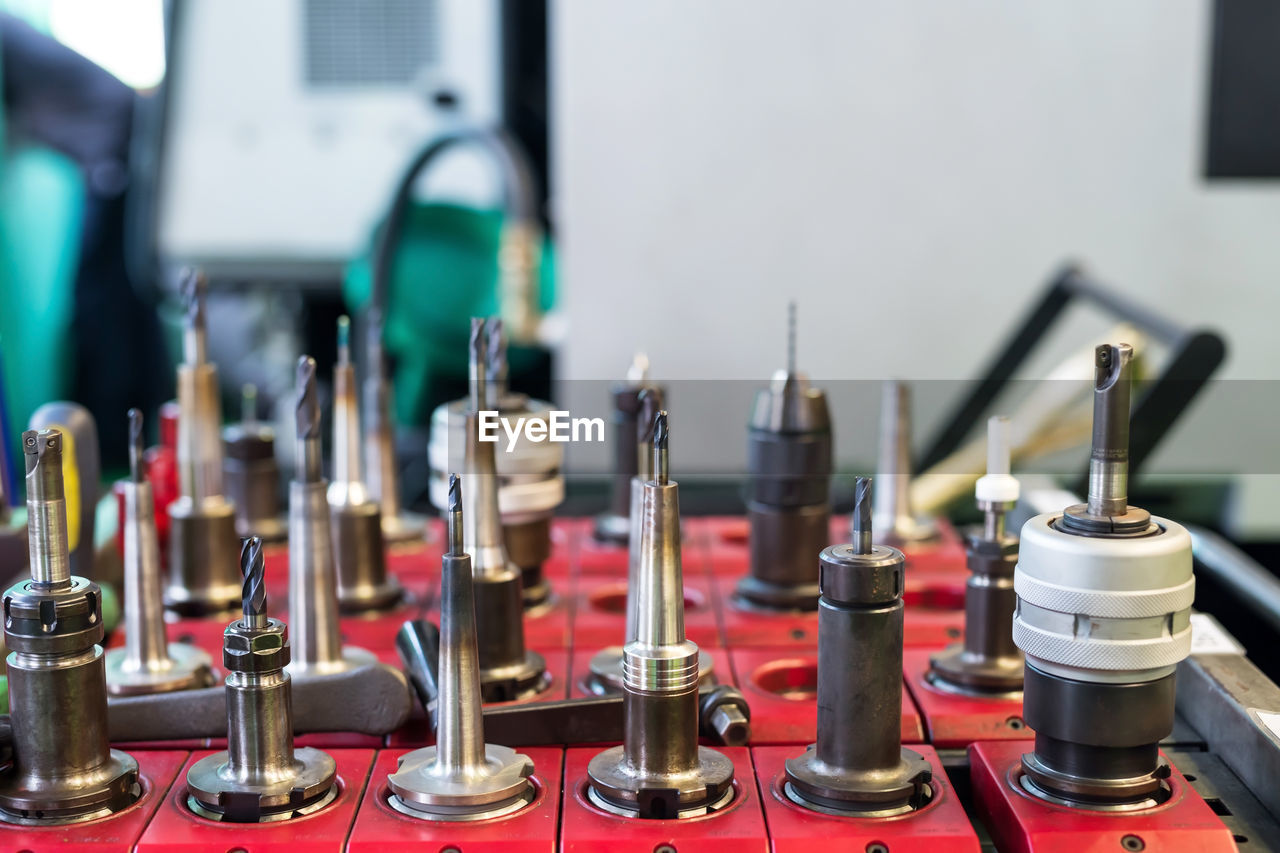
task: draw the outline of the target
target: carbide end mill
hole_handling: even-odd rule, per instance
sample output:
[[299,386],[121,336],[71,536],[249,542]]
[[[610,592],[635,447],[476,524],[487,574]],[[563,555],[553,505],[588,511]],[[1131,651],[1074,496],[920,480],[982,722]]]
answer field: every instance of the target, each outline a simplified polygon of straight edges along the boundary
[[873,512],[880,542],[899,548],[925,544],[937,538],[937,531],[932,523],[917,516],[912,505],[910,494],[912,475],[911,438],[912,424],[910,391],[903,382],[887,381],[883,386],[877,471],[878,484]]
[[597,754],[588,765],[588,797],[598,807],[626,817],[672,819],[702,815],[728,805],[734,795],[732,762],[718,751],[698,745],[698,647],[685,638],[679,519],[678,484],[668,478],[668,416],[664,410],[655,417],[653,476],[644,486],[640,519],[641,557],[637,576],[639,591],[636,609],[635,639],[624,647],[624,744]]
[[180,494],[168,509],[171,523],[169,581],[164,594],[166,607],[182,616],[207,616],[230,612],[237,603],[239,583],[235,570],[237,540],[234,504],[224,496],[220,401],[216,367],[207,361],[207,334],[205,318],[205,284],[203,276],[187,268],[180,285],[185,308],[183,338],[184,362],[177,367],[179,414],[177,452]]
[[738,583],[733,601],[740,606],[775,611],[812,610],[818,607],[818,576],[815,557],[829,542],[829,495],[833,453],[831,424],[825,393],[809,386],[808,379],[795,368],[796,331],[794,302],[789,307],[787,367],[775,375],[769,387],[757,393],[748,427],[748,467],[750,474],[747,508],[749,527],[749,574]]
[[109,650],[104,654],[108,691],[114,695],[135,695],[210,686],[214,682],[211,657],[189,643],[167,643],[163,614],[162,581],[152,487],[144,475],[142,415],[136,408],[128,412],[130,441],[129,449],[130,477],[120,484],[124,500],[123,541],[125,646]]
[[295,413],[296,441],[295,479],[290,482],[289,525],[289,612],[295,651],[289,670],[296,675],[306,672],[327,673],[336,672],[374,661],[373,655],[365,650],[342,646],[339,626],[337,586],[326,484],[321,472],[320,443],[320,411],[316,387],[316,365],[314,359],[304,355],[297,364]]
[[259,421],[257,415],[257,388],[246,382],[241,391],[241,420],[224,428],[222,433],[224,453],[224,486],[235,507],[236,531],[242,537],[256,536],[268,542],[284,540],[288,533],[281,508],[280,493],[280,469],[275,456],[275,434],[270,425]]
[[[1099,346],[1096,351],[1093,436],[1088,503],[1032,518],[1023,525],[1014,583],[1017,598],[1012,639],[1026,655],[1022,715],[1036,734],[1034,751],[1023,756],[1019,785],[1028,793],[1056,803],[1082,808],[1132,810],[1156,805],[1169,797],[1169,766],[1159,753],[1159,741],[1172,731],[1175,711],[1175,670],[1191,651],[1190,611],[1195,591],[1190,535],[1182,526],[1127,504],[1128,432],[1132,347],[1121,344]],[[1090,626],[1085,634],[1075,629],[1080,623]]]
[[330,755],[313,747],[294,749],[290,677],[285,669],[291,654],[286,624],[267,616],[261,540],[254,538],[243,542],[240,561],[243,573],[241,617],[229,624],[224,634],[223,664],[228,672],[226,683],[228,750],[202,758],[187,773],[188,806],[200,816],[220,821],[250,823],[278,821],[316,812],[337,797],[336,764]]
[[136,761],[126,753],[110,749],[107,736],[107,696],[102,648],[101,592],[94,582],[70,574],[62,463],[62,434],[56,429],[24,432],[22,440],[25,461],[31,577],[6,590],[3,599],[5,641],[8,649],[8,681],[13,760],[0,776],[0,822],[28,825],[66,824],[103,817],[131,805],[141,794]]
[[509,559],[504,542],[498,503],[495,443],[480,441],[478,413],[486,398],[486,344],[483,318],[473,318],[470,343],[471,408],[468,413],[465,475],[467,508],[463,521],[465,550],[471,559],[475,582],[474,595],[477,617],[479,650],[478,655],[482,695],[485,701],[508,701],[529,696],[546,689],[551,681],[542,656],[525,648],[523,624],[522,573]]
[[937,688],[977,696],[998,696],[1021,695],[1024,670],[1024,656],[1013,641],[1011,628],[1016,602],[1013,579],[1018,556],[1018,538],[1006,531],[1005,516],[1016,504],[1019,494],[1019,483],[1010,473],[1011,458],[1010,423],[1007,417],[992,417],[988,422],[988,473],[978,481],[975,490],[978,507],[984,514],[983,531],[969,538],[967,555],[970,575],[966,585],[964,642],[952,646],[931,658],[931,669],[926,678]]
[[[635,639],[636,611],[638,604],[638,569],[640,558],[640,509],[643,498],[643,485],[652,469],[653,430],[657,414],[663,409],[663,392],[656,388],[646,388],[641,391],[636,441],[637,453],[637,470],[645,473],[631,477],[632,495],[630,507],[631,534],[629,538],[628,557],[627,606],[623,645],[607,647],[594,655],[589,665],[589,673],[582,686],[591,693],[602,695],[621,693],[623,688],[623,648]],[[711,685],[716,683],[713,657],[705,651],[699,651],[699,676],[701,685]]]
[[404,592],[396,579],[388,574],[384,554],[380,506],[369,498],[362,475],[360,430],[355,371],[350,355],[349,320],[344,316],[338,320],[338,362],[334,369],[333,436],[333,479],[328,487],[327,496],[330,509],[339,607],[344,613],[360,613],[390,609],[400,602]]
[[364,451],[366,487],[371,498],[379,504],[381,511],[383,540],[389,544],[422,540],[425,535],[425,518],[404,510],[399,493],[399,474],[396,460],[393,412],[393,387],[387,372],[382,340],[383,322],[380,312],[371,306],[365,323],[366,353],[365,378],[363,383],[364,429]]
[[871,478],[859,477],[855,485],[853,544],[828,546],[820,555],[821,603],[819,613],[817,741],[805,753],[786,762],[784,790],[790,799],[800,805],[823,813],[869,817],[899,814],[923,807],[931,798],[931,764],[917,752],[901,746],[900,723],[902,690],[904,557],[896,548],[871,544]]
[[639,472],[636,467],[637,459],[632,450],[632,442],[638,428],[639,396],[645,388],[655,388],[649,381],[649,358],[643,353],[636,353],[627,373],[625,382],[616,385],[611,391],[613,406],[614,477],[609,510],[597,517],[594,528],[594,536],[601,541],[621,545],[627,543],[630,531],[631,478],[640,473],[647,477],[647,472]]
[[529,779],[534,769],[531,759],[505,746],[486,744],[484,738],[478,660],[474,583],[471,559],[464,551],[461,485],[456,476],[450,475],[448,524],[448,552],[442,556],[441,627],[439,652],[436,745],[412,752],[400,758],[397,771],[389,776],[390,805],[401,813],[425,820],[470,821],[510,814],[531,802],[535,791]]

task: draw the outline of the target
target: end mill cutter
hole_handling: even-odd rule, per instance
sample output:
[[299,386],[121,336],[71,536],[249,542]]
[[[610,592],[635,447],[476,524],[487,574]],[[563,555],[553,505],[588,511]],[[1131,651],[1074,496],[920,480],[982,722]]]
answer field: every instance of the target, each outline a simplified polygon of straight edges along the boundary
[[184,360],[177,370],[179,409],[177,459],[181,495],[170,507],[170,578],[165,594],[166,607],[182,616],[202,616],[230,611],[238,603],[239,581],[236,575],[236,549],[235,508],[223,492],[223,462],[220,430],[221,411],[216,368],[207,361],[204,278],[188,268],[180,285],[185,307],[183,342]]
[[[643,499],[644,483],[652,469],[653,429],[658,412],[663,409],[663,392],[656,388],[646,388],[641,391],[639,417],[637,421],[637,470],[647,474],[633,476],[631,480],[632,492],[630,507],[631,534],[629,538],[626,616],[623,645],[606,647],[592,657],[584,687],[596,695],[620,694],[623,689],[623,652],[625,645],[634,641],[637,622],[637,608],[639,604],[640,522],[640,509]],[[704,651],[699,652],[699,678],[702,685],[716,684],[713,657]],[[738,718],[725,722],[729,725],[744,723],[746,718],[737,713]]]
[[340,609],[349,614],[391,609],[402,599],[403,591],[399,583],[388,574],[384,555],[381,510],[377,502],[370,499],[362,476],[361,441],[355,370],[350,357],[349,320],[344,316],[338,320],[338,362],[334,369],[333,434],[333,478],[328,487],[327,496],[331,517],[334,555],[337,573],[337,596]]
[[1036,734],[1034,751],[1023,756],[1019,783],[1026,792],[1051,802],[1112,812],[1146,808],[1167,799],[1169,766],[1159,754],[1158,742],[1170,734],[1175,717],[1175,668],[1191,651],[1190,609],[1195,595],[1190,536],[1184,527],[1128,504],[1127,486],[1132,347],[1120,343],[1096,348],[1093,425],[1088,502],[1030,519],[1023,526],[1014,583],[1017,598],[1012,638],[1026,656],[1022,715]]
[[818,608],[818,572],[814,556],[830,543],[829,495],[833,453],[831,424],[825,394],[819,389],[811,388],[806,377],[795,370],[795,304],[789,307],[787,368],[775,375],[769,387],[757,393],[748,429],[748,466],[750,474],[747,505],[749,525],[749,574],[738,583],[734,598],[739,605],[774,611],[811,610]]
[[609,510],[597,517],[594,527],[594,535],[598,540],[621,545],[627,543],[630,531],[631,478],[639,474],[647,476],[647,472],[638,471],[636,455],[632,451],[632,442],[640,427],[638,417],[640,405],[639,396],[644,389],[657,387],[648,382],[649,360],[644,353],[636,353],[627,372],[626,381],[615,386],[612,390],[613,412],[614,476]]
[[316,388],[316,365],[314,359],[304,355],[298,361],[296,377],[296,454],[295,479],[290,482],[289,521],[289,612],[296,653],[290,665],[292,674],[337,672],[375,661],[374,656],[366,650],[342,646],[339,623],[337,585],[326,483],[321,473],[320,412]]
[[187,773],[188,805],[197,814],[214,820],[249,823],[278,821],[316,812],[337,797],[336,764],[331,756],[316,748],[294,748],[290,676],[285,669],[291,653],[286,624],[267,616],[261,539],[244,540],[240,561],[243,572],[242,616],[225,629],[223,659],[226,671],[227,750],[205,757],[193,765]]
[[467,554],[471,557],[475,582],[474,596],[477,615],[479,650],[478,655],[482,694],[485,701],[507,701],[530,696],[547,688],[551,681],[542,656],[525,648],[523,624],[522,573],[509,559],[504,542],[498,503],[495,443],[480,441],[479,414],[486,401],[486,359],[485,320],[472,317],[470,345],[471,407],[467,415],[466,464],[465,475],[467,511],[464,517],[464,543]]
[[964,641],[932,657],[927,680],[937,688],[975,696],[1005,696],[1021,694],[1025,659],[1013,640],[1011,626],[1016,603],[1013,578],[1018,558],[1018,538],[1006,531],[1005,517],[1019,498],[1019,483],[1011,474],[1010,419],[997,416],[988,420],[988,453],[987,474],[978,481],[975,490],[978,507],[984,514],[983,531],[969,538],[967,559],[970,576],[966,584]]
[[5,592],[3,599],[13,757],[12,763],[0,776],[0,822],[28,825],[64,824],[99,818],[127,807],[141,796],[137,762],[128,754],[109,748],[107,733],[107,695],[102,648],[101,592],[94,582],[70,574],[62,461],[62,433],[53,429],[24,432],[22,442],[25,460],[31,579],[19,582]]
[[629,818],[672,819],[699,816],[727,806],[734,796],[732,762],[718,751],[698,745],[698,647],[685,638],[679,519],[678,484],[668,478],[668,415],[664,410],[655,418],[653,478],[644,484],[640,521],[641,556],[637,578],[639,590],[635,639],[624,648],[624,744],[594,755],[588,766],[588,798],[598,807]]
[[382,342],[383,322],[379,311],[371,306],[366,323],[366,342],[367,360],[363,391],[364,419],[364,453],[367,489],[370,497],[381,506],[383,540],[390,544],[421,540],[425,534],[425,518],[404,510],[399,493],[399,477],[396,463],[392,398],[393,388],[388,376]]
[[144,475],[142,417],[140,410],[130,409],[129,414],[129,447],[130,477],[121,483],[124,502],[123,539],[125,647],[106,651],[105,664],[108,691],[114,695],[136,695],[211,686],[214,681],[211,658],[203,651],[186,643],[167,643],[163,614],[162,581],[152,488]]
[[784,793],[797,804],[826,814],[874,817],[901,814],[924,806],[930,799],[931,764],[917,752],[901,746],[900,723],[902,690],[904,557],[896,548],[872,544],[871,479],[859,476],[855,486],[853,543],[827,547],[820,554],[820,583],[817,741],[802,755],[786,761]]
[[910,489],[913,472],[910,446],[912,425],[910,392],[904,383],[897,381],[886,381],[883,386],[877,470],[878,485],[873,509],[874,523],[881,542],[898,548],[927,543],[937,537],[937,531],[929,521],[920,519],[915,513],[910,496]]
[[449,477],[448,550],[442,559],[440,648],[439,652],[436,745],[412,752],[400,758],[397,771],[389,775],[390,805],[399,812],[425,820],[452,821],[478,820],[508,814],[532,802],[535,791],[529,779],[534,769],[531,759],[506,746],[485,744],[478,658],[473,574],[470,557],[464,552],[461,488],[456,474]]
[[280,494],[281,472],[275,456],[275,433],[269,424],[259,422],[257,415],[257,389],[252,383],[242,386],[240,422],[228,426],[222,431],[224,454],[224,483],[227,494],[234,504],[237,534],[243,537],[257,536],[265,541],[278,541],[287,538],[287,529],[281,509]]

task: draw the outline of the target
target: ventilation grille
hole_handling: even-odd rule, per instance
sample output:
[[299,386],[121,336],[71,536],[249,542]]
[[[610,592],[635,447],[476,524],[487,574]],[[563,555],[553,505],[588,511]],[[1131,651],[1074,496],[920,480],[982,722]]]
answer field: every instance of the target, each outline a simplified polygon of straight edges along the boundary
[[423,68],[437,64],[439,55],[439,21],[437,0],[305,0],[305,67],[307,84],[321,88],[344,88],[366,86],[399,86],[413,83]]

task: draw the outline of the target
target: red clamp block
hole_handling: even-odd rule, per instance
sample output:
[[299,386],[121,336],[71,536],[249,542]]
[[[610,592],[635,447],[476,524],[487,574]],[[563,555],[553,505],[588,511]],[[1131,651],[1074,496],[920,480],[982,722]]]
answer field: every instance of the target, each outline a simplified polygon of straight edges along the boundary
[[372,766],[374,750],[335,750],[330,752],[337,764],[339,792],[335,800],[315,813],[294,819],[257,824],[232,823],[210,820],[196,814],[187,806],[188,790],[185,782],[188,768],[210,752],[193,753],[181,770],[174,784],[138,843],[135,853],[173,853],[178,850],[193,853],[224,853],[230,850],[243,850],[255,853],[340,853],[343,849]]
[[946,691],[927,682],[931,650],[909,649],[904,651],[904,674],[908,687],[923,718],[929,742],[938,748],[961,748],[977,741],[1019,739],[1025,740],[1031,732],[1023,719],[1021,695],[1014,698],[980,698]]
[[[579,578],[576,594],[572,633],[574,647],[594,649],[623,643],[625,633],[627,585],[624,579]],[[715,607],[715,596],[711,582],[703,577],[686,575],[684,579],[685,612],[684,617],[686,637],[698,645],[714,646],[721,645],[720,630]]]
[[[816,740],[818,659],[816,650],[804,650],[791,648],[732,649],[729,653],[739,688],[746,697],[751,711],[751,745],[784,744],[808,745]],[[901,736],[904,743],[923,743],[924,735],[920,716],[904,684],[901,721]]]
[[[600,649],[580,647],[574,649],[571,656],[570,675],[571,680],[569,694],[570,698],[588,697],[596,695],[586,688],[585,681],[590,674],[590,661]],[[710,656],[717,683],[737,685],[727,651],[719,647],[699,647],[700,652]],[[621,646],[620,641],[614,646]]]
[[[533,696],[511,703],[489,703],[493,705],[522,704],[534,702],[562,700],[568,696],[569,682],[569,652],[564,649],[536,649],[544,658],[548,672],[552,674],[552,682],[546,690]],[[435,735],[424,713],[420,709],[415,696],[413,714],[404,726],[387,736],[387,746],[415,748],[435,744]]]
[[717,575],[712,581],[719,601],[724,628],[725,644],[733,648],[744,647],[774,647],[815,648],[817,643],[817,610],[806,612],[773,612],[741,607],[733,598],[737,581],[746,574],[744,570],[735,575]]
[[552,580],[553,584],[558,580],[569,579],[577,576],[577,567],[575,557],[579,529],[564,519],[553,519],[550,528],[551,553],[543,564],[543,574]]
[[764,853],[769,849],[764,818],[758,798],[753,767],[747,748],[719,748],[735,766],[735,799],[727,807],[710,815],[679,820],[653,820],[627,819],[602,810],[587,800],[587,768],[590,761],[600,750],[595,748],[571,748],[565,752],[564,794],[560,852],[567,853],[608,850],[617,853],[652,853],[660,849],[676,850],[682,853]]
[[1169,800],[1156,807],[1137,812],[1103,812],[1057,806],[1034,797],[1019,786],[1021,756],[1033,747],[1029,740],[973,743],[968,750],[975,804],[998,849],[1012,853],[1078,853],[1100,851],[1146,850],[1164,853],[1211,853],[1237,850],[1232,833],[1175,768],[1167,780],[1172,790]]
[[80,823],[41,827],[4,825],[0,832],[5,850],[26,851],[108,851],[131,850],[166,797],[188,756],[187,751],[140,751],[132,754],[138,763],[143,793],[139,800],[127,808],[110,816]]
[[932,747],[919,745],[912,747],[927,759],[933,767],[932,787],[933,797],[925,807],[913,813],[883,818],[836,817],[804,808],[791,801],[783,790],[785,762],[801,752],[795,747],[765,747],[751,749],[774,853],[811,853],[816,848],[830,847],[841,850],[886,850],[895,853],[961,853],[980,850],[980,842]]
[[559,818],[563,752],[555,748],[532,748],[520,751],[533,759],[535,770],[532,780],[536,788],[535,798],[529,805],[510,815],[477,821],[435,822],[413,818],[396,811],[387,803],[390,792],[386,781],[389,774],[398,770],[398,761],[408,750],[384,751],[378,754],[346,848],[347,853],[388,853],[447,850],[502,853],[550,853],[555,850]]

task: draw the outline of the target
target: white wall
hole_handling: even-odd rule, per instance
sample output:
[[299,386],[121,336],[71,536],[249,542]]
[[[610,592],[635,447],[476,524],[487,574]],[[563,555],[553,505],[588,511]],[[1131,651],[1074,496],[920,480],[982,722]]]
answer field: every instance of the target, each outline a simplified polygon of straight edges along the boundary
[[[552,13],[555,204],[562,250],[563,303],[571,325],[563,373],[568,379],[611,378],[622,373],[634,348],[647,349],[659,376],[678,378],[763,378],[780,364],[785,301],[800,300],[802,365],[822,379],[973,377],[1056,265],[1068,256],[1085,260],[1100,276],[1185,322],[1224,329],[1232,347],[1226,377],[1275,379],[1279,362],[1280,187],[1261,183],[1205,184],[1201,172],[1209,35],[1208,0],[1040,0],[1036,2],[768,0],[557,0]],[[1219,455],[1222,433],[1211,405],[1198,405],[1158,457],[1164,470],[1224,470],[1239,460]],[[1271,456],[1254,470],[1279,472],[1269,421],[1231,424]],[[695,437],[697,458],[735,457],[742,445]],[[868,458],[874,436],[841,439],[841,459]],[[746,412],[727,413],[735,435]]]

